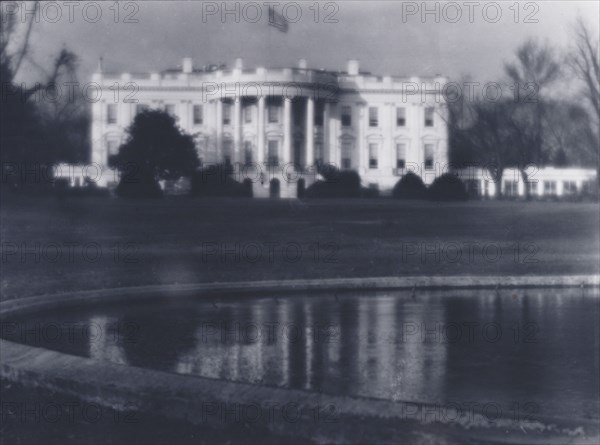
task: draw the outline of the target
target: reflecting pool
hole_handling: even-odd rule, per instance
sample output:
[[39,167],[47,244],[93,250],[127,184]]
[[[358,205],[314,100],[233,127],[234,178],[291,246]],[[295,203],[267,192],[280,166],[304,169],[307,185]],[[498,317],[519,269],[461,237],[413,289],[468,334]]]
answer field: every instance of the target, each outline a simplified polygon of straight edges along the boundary
[[162,298],[128,304],[80,307],[3,321],[2,337],[10,340],[101,360],[176,373],[322,392],[396,400],[445,404],[490,404],[502,416],[599,419],[599,293],[592,289],[562,290],[525,290],[429,291],[401,291],[270,295],[266,297],[229,296],[180,299]]

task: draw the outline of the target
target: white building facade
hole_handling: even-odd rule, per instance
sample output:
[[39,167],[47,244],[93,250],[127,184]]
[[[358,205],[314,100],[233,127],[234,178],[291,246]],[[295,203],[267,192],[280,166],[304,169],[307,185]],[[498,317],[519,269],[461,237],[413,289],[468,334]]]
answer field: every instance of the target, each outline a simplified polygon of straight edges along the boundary
[[136,113],[147,108],[164,109],[176,117],[181,128],[195,137],[199,157],[203,165],[220,163],[231,164],[238,173],[238,179],[251,178],[255,196],[264,196],[272,178],[281,182],[281,196],[295,197],[297,181],[303,177],[307,186],[317,178],[315,165],[329,163],[341,169],[357,171],[364,186],[389,193],[398,180],[409,170],[419,174],[428,185],[447,168],[448,150],[448,133],[442,92],[446,78],[404,78],[372,75],[360,71],[358,61],[350,60],[346,70],[339,72],[309,69],[302,58],[296,68],[273,69],[261,68],[245,69],[241,59],[237,59],[233,69],[194,69],[191,59],[185,58],[180,69],[142,75],[102,73],[101,66],[91,80],[102,92],[101,98],[92,104],[92,162],[103,170],[98,185],[108,186],[117,181],[116,173],[108,170],[108,157],[117,152]]
[[565,199],[574,198],[584,195],[595,195],[597,173],[595,169],[587,169],[576,167],[557,168],[549,166],[542,168],[531,166],[525,169],[527,176],[527,182],[525,182],[520,170],[513,167],[505,169],[500,180],[497,184],[488,170],[477,167],[459,169],[452,171],[465,185],[470,197],[489,198],[495,197],[496,187],[499,186],[501,194],[504,198],[522,198],[528,195],[531,199],[549,199],[558,198]]
[[[418,174],[428,186],[442,173],[453,172],[464,182],[472,197],[494,197],[496,184],[487,170],[480,168],[452,170],[448,162],[448,139],[447,110],[443,95],[447,80],[440,76],[432,78],[377,76],[360,71],[358,60],[350,60],[344,72],[309,69],[306,60],[300,59],[296,68],[270,69],[262,67],[246,69],[241,59],[236,59],[233,70],[216,66],[195,70],[191,58],[184,58],[181,68],[140,75],[104,73],[100,64],[90,84],[101,93],[92,105],[92,164],[85,166],[60,165],[57,176],[67,178],[73,187],[91,181],[101,186],[114,186],[118,181],[118,173],[108,168],[108,156],[117,153],[136,114],[145,109],[162,109],[172,114],[181,128],[194,136],[199,157],[203,166],[214,164],[231,164],[237,181],[251,181],[254,197],[273,196],[273,182],[278,183],[276,196],[297,197],[300,180],[307,187],[318,178],[317,165],[330,164],[342,170],[353,170],[359,173],[363,187],[377,190],[383,195],[390,194],[395,184],[409,171]],[[565,197],[582,194],[593,189],[598,176],[595,169],[545,167],[533,169],[528,184],[524,184],[518,169],[507,168],[499,184],[504,197],[523,197],[527,188],[531,197]]]

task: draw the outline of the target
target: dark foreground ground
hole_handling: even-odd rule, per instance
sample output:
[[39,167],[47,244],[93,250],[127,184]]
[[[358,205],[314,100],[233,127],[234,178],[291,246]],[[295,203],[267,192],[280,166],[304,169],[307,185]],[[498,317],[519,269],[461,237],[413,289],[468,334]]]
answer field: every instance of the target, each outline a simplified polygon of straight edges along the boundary
[[[150,284],[307,278],[412,275],[465,275],[598,274],[600,257],[598,204],[587,203],[507,202],[471,202],[451,204],[383,200],[291,201],[171,198],[143,201],[129,201],[105,198],[88,199],[30,198],[3,196],[0,205],[1,265],[1,299],[7,299],[65,291]],[[144,418],[141,423],[115,422],[115,413],[105,410],[102,422],[91,423],[79,418],[56,423],[15,418],[14,408],[46,409],[56,403],[63,407],[78,402],[53,393],[1,382],[2,408],[0,430],[0,444],[37,443],[282,443],[279,439],[246,428],[226,432],[199,430],[159,419]],[[454,443],[452,437],[433,433],[421,443]]]
[[573,203],[485,201],[445,204],[375,200],[320,201],[197,199],[177,197],[154,200],[132,201],[107,198],[75,199],[2,197],[0,214],[2,249],[1,293],[3,299],[73,290],[152,284],[305,278],[416,275],[465,275],[590,274],[599,272],[599,238],[600,219],[598,203]]

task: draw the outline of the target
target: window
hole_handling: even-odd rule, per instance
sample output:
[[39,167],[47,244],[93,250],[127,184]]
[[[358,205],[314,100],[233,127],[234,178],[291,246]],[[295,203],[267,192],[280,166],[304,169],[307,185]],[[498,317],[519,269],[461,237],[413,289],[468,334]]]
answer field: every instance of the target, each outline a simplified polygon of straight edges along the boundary
[[556,195],[556,181],[544,181],[544,194],[547,195]]
[[231,139],[227,139],[223,141],[223,161],[226,165],[230,165],[231,163],[232,148],[233,144]]
[[526,188],[527,192],[530,196],[534,196],[538,194],[538,185],[537,181],[528,181],[526,184]]
[[280,108],[275,105],[269,105],[268,108],[268,122],[271,123],[278,123],[279,121],[279,109]]
[[369,126],[372,127],[378,127],[378,108],[376,107],[369,107]]
[[296,171],[301,171],[302,169],[302,156],[304,144],[299,140],[295,140],[294,143],[294,155],[293,166]]
[[269,140],[268,143],[268,164],[274,166],[275,166],[279,165],[278,158],[278,141],[276,140]]
[[342,169],[350,169],[351,167],[352,151],[352,143],[350,142],[343,142],[342,145]]
[[432,170],[434,165],[434,148],[433,144],[425,144],[424,149],[424,158],[425,164],[424,166],[426,170]]
[[510,180],[505,180],[504,183],[504,195],[507,196],[517,196],[518,194],[518,181]]
[[193,108],[193,122],[195,125],[199,125],[203,124],[203,106],[201,105],[194,105]]
[[136,115],[145,111],[149,109],[149,106],[146,104],[137,104],[136,107]]
[[222,107],[223,117],[223,125],[230,125],[231,123],[231,104],[224,103]]
[[378,144],[376,143],[369,143],[368,147],[369,149],[369,168],[374,169],[378,168]]
[[396,168],[399,169],[404,169],[406,165],[406,144],[404,143],[400,143],[396,144]]
[[341,123],[343,127],[350,127],[352,124],[352,110],[350,106],[342,106],[341,113]]
[[167,104],[165,107],[165,112],[174,117],[176,116],[176,108],[174,104]]
[[563,181],[563,194],[568,195],[572,195],[577,193],[577,187],[575,181]]
[[107,148],[109,156],[110,155],[115,155],[118,153],[119,145],[118,141],[113,140],[109,140],[107,143]]
[[107,123],[110,124],[116,124],[117,122],[117,104],[108,104],[107,107]]
[[249,141],[245,141],[244,144],[244,159],[245,165],[249,165],[253,162],[252,151],[252,143]]
[[433,127],[434,125],[434,108],[432,107],[428,107],[426,108],[425,109],[425,118],[424,123],[425,127]]
[[402,127],[406,126],[406,109],[403,107],[400,107],[396,108],[396,123],[398,127]]
[[324,106],[322,105],[316,105],[315,108],[314,121],[314,125],[317,126],[323,126],[324,124]]
[[253,110],[252,106],[246,106],[244,109],[244,122],[247,123],[252,123],[252,114]]
[[320,142],[316,142],[315,145],[315,161],[317,164],[321,164],[323,161],[323,144]]

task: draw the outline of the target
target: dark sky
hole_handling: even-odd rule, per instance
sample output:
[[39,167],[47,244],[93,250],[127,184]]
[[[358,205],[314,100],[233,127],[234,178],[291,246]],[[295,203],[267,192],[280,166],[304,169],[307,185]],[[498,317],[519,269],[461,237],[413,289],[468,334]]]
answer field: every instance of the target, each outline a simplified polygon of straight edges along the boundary
[[[73,23],[69,23],[68,8],[60,1],[62,17],[53,24],[55,13],[49,6],[34,27],[32,38],[33,59],[40,65],[48,67],[53,57],[64,44],[80,57],[80,79],[86,81],[97,64],[98,58],[103,55],[105,71],[149,72],[179,65],[184,56],[193,57],[196,66],[222,62],[231,66],[235,57],[242,56],[246,67],[265,65],[274,67],[295,66],[298,58],[305,57],[312,68],[344,69],[348,58],[359,58],[362,69],[378,74],[417,75],[432,75],[439,73],[452,77],[468,74],[481,81],[496,80],[502,73],[502,64],[511,58],[515,48],[527,37],[539,37],[565,49],[569,43],[569,28],[579,12],[597,29],[599,10],[597,1],[581,2],[530,2],[530,7],[520,2],[518,23],[515,22],[514,2],[498,2],[502,15],[496,23],[492,23],[496,10],[491,6],[483,15],[484,1],[474,8],[473,23],[469,23],[469,8],[459,1],[462,17],[457,23],[450,23],[443,17],[453,20],[457,9],[440,10],[440,22],[436,24],[434,15],[427,16],[424,24],[420,14],[407,15],[411,6],[421,7],[422,2],[380,1],[349,1],[321,3],[317,23],[311,2],[299,2],[303,16],[295,23],[290,23],[288,34],[267,25],[267,8],[261,1],[254,4],[261,7],[262,18],[256,23],[245,22],[240,2],[240,22],[236,23],[234,14],[223,18],[219,14],[203,16],[203,3],[188,1],[141,1],[137,2],[121,2],[120,15],[115,24],[113,2],[101,3],[102,17],[95,23],[90,22],[95,8],[87,8],[88,20],[83,19],[83,6],[75,7]],[[31,64],[25,64],[20,73],[22,79],[30,80],[40,74]],[[138,23],[124,23],[125,16],[131,12]],[[293,19],[297,12],[292,5],[287,7],[287,16]],[[246,17],[252,19],[257,9],[246,7]],[[329,12],[338,23],[325,23],[325,17]],[[524,23],[529,14],[539,23]],[[209,2],[210,6],[221,7],[222,2]],[[278,10],[287,3],[281,2]],[[434,2],[427,6],[434,9]],[[235,8],[233,1],[228,7]]]

